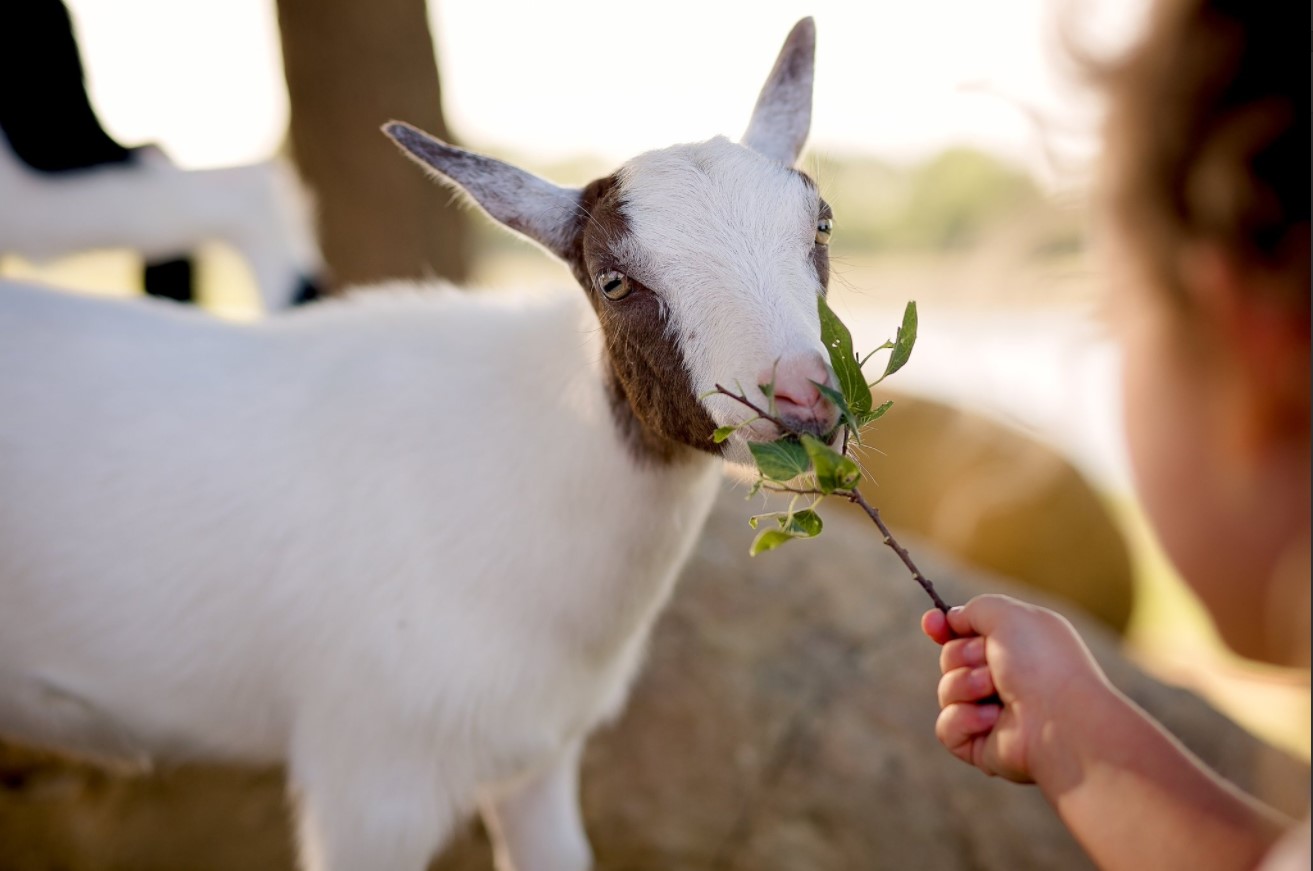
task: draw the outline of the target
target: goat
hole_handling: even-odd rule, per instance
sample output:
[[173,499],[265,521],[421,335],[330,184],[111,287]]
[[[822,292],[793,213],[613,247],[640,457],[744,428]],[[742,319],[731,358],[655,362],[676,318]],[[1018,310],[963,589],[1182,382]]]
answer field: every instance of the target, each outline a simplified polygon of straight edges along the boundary
[[621,710],[651,629],[706,519],[725,461],[748,463],[748,441],[779,437],[774,424],[759,419],[718,445],[712,431],[743,420],[739,404],[708,392],[717,381],[739,382],[759,404],[768,402],[756,385],[773,380],[776,414],[819,433],[832,432],[839,412],[816,388],[831,383],[815,302],[828,284],[829,205],[794,163],[810,128],[815,27],[805,18],[792,30],[762,91],[742,144],[720,137],[645,153],[581,189],[565,188],[393,121],[384,131],[428,171],[569,265],[584,294],[525,297],[396,284],[250,323],[222,323],[173,306],[133,304],[0,286],[0,732],[98,757],[285,761],[296,804],[301,863],[313,871],[422,869],[465,813],[483,811],[500,869],[575,871],[592,863],[577,800],[579,755],[589,731]]
[[[146,254],[145,292],[185,302],[193,298],[192,263],[184,257],[193,245],[213,239],[232,239],[247,256],[267,305],[274,307],[311,300],[319,294],[309,276],[278,267],[279,254],[303,270],[318,266],[305,209],[297,210],[297,194],[284,169],[276,165],[245,170],[251,178],[235,207],[225,184],[234,174],[184,176],[154,147],[129,149],[116,142],[103,128],[88,98],[74,25],[62,0],[26,0],[4,13],[10,38],[0,56],[0,198],[7,212],[0,215],[0,254],[17,253],[34,259],[76,252],[108,241]],[[118,178],[138,194],[120,199],[121,190],[105,190],[104,177]],[[231,216],[219,222],[213,215],[222,213],[226,203]],[[150,260],[161,251],[167,260]]]
[[323,270],[308,206],[291,169],[277,160],[216,169],[190,171],[179,168],[154,146],[133,150],[127,160],[56,173],[45,173],[29,168],[0,135],[0,254],[15,254],[37,262],[88,250],[120,247],[136,251],[149,261],[170,260],[212,241],[227,242],[243,255],[267,312],[316,298],[314,277]]

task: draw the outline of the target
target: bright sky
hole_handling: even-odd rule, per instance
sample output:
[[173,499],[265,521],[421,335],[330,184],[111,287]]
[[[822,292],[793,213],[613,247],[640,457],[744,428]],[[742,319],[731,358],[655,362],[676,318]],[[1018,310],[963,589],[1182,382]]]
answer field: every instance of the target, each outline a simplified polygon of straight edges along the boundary
[[[600,0],[430,0],[449,119],[462,139],[476,146],[506,147],[548,158],[582,152],[621,160],[643,149],[743,130],[755,96],[785,35],[797,18],[814,14],[818,29],[818,62],[812,145],[825,150],[861,151],[907,160],[957,142],[983,146],[1025,162],[1043,174],[1042,143],[1022,107],[1039,109],[1061,128],[1092,129],[1092,108],[1070,80],[1054,37],[1064,20],[1075,23],[1082,41],[1116,46],[1136,25],[1145,0],[668,0],[645,4]],[[107,127],[125,142],[159,141],[182,164],[198,167],[256,160],[272,152],[284,134],[287,112],[273,0],[67,0],[77,24],[93,97]]]

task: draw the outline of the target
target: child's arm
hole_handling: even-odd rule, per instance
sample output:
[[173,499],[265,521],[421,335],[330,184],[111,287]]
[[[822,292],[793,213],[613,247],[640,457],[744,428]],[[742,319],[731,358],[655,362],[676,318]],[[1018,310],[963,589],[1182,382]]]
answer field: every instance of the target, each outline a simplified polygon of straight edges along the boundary
[[1069,623],[1058,614],[1005,597],[982,595],[947,616],[933,610],[922,619],[925,632],[941,646],[940,714],[935,733],[953,754],[989,774],[1038,785],[1073,834],[1101,869],[1252,869],[1291,822],[1215,776],[1139,708],[1110,685]]

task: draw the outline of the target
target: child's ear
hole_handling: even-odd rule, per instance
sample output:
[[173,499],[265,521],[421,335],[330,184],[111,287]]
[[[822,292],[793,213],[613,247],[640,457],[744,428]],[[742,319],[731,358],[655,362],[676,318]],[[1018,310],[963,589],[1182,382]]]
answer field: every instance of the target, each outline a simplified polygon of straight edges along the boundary
[[1310,303],[1308,286],[1299,287],[1300,279],[1287,272],[1256,265],[1213,243],[1199,243],[1187,249],[1182,258],[1180,274],[1192,310],[1200,320],[1201,333],[1212,346],[1203,352],[1219,356],[1234,391],[1233,412],[1242,416],[1240,422],[1250,450],[1301,437],[1306,445],[1310,427]]

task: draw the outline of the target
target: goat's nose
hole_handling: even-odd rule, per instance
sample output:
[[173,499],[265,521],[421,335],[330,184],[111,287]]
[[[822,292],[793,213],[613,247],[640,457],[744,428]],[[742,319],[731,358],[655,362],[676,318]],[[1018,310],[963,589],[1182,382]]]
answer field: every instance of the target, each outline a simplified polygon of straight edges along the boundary
[[820,435],[831,431],[837,422],[838,411],[834,404],[820,392],[816,385],[832,386],[832,380],[828,366],[820,354],[814,353],[783,358],[759,376],[759,384],[767,384],[774,380],[774,397],[777,414],[786,422],[800,429]]

